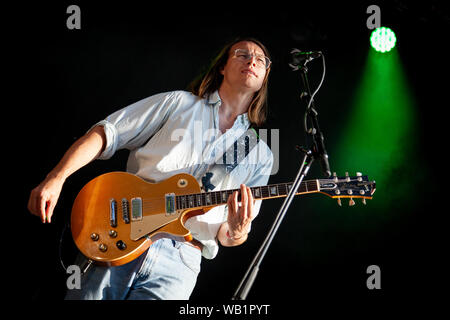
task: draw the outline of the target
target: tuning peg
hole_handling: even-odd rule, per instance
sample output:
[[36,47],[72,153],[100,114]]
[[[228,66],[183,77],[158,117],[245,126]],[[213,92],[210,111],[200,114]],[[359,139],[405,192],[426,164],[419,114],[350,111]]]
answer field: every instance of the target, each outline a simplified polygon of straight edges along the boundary
[[363,205],[366,205],[366,199],[364,198],[362,198],[362,201]]
[[336,172],[333,172],[333,176],[334,182],[338,182],[338,178],[337,177]]
[[351,206],[355,205],[355,200],[354,202],[353,198],[350,198],[349,202],[349,206]]
[[338,205],[341,206],[342,206],[341,199],[342,198],[338,197],[337,200]]
[[346,179],[347,180],[345,181],[350,182],[350,180],[349,173],[347,172],[345,173]]
[[359,177],[357,179],[360,183],[362,180],[362,173],[360,172],[356,172],[356,176]]

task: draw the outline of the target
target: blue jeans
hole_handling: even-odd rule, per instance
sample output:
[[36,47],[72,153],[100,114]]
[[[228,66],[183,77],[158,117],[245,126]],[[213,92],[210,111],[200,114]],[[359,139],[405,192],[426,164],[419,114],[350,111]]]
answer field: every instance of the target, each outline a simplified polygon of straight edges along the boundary
[[115,267],[107,267],[92,265],[85,274],[81,276],[81,289],[68,289],[65,299],[70,300],[152,300],[156,299],[171,300],[183,300],[189,298],[195,286],[200,269],[201,257],[201,251],[188,244],[164,238],[153,243],[148,250],[136,259],[124,265]]

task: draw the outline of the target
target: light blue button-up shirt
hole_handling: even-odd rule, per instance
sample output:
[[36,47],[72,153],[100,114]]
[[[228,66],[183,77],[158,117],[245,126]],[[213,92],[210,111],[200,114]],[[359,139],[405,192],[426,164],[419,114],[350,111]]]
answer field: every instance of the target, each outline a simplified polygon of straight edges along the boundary
[[[230,129],[223,133],[219,130],[219,109],[222,102],[217,91],[205,99],[184,91],[174,91],[154,95],[139,101],[113,113],[104,120],[96,124],[104,127],[106,138],[106,148],[98,159],[108,159],[119,149],[130,149],[126,170],[150,182],[160,182],[178,173],[187,173],[193,175],[200,184],[206,173],[210,172],[223,153],[250,125],[247,114],[239,115]],[[213,190],[237,189],[242,183],[248,186],[259,186],[267,184],[273,164],[272,152],[264,141],[260,140],[244,160],[229,174],[225,174]],[[196,239],[203,243],[204,247],[202,253],[205,258],[213,259],[218,253],[217,233],[221,224],[227,220],[227,207],[223,205],[213,208],[204,214],[189,219],[185,225]],[[255,214],[259,212],[261,200],[255,202]]]

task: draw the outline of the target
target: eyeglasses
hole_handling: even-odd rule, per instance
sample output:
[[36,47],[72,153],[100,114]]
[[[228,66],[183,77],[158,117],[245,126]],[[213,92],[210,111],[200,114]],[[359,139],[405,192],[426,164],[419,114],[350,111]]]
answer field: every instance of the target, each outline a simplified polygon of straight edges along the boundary
[[234,52],[234,57],[236,57],[239,61],[246,62],[250,60],[254,57],[256,58],[256,66],[267,69],[269,68],[271,64],[271,60],[267,57],[263,55],[259,54],[253,54],[246,50],[242,49],[236,49]]

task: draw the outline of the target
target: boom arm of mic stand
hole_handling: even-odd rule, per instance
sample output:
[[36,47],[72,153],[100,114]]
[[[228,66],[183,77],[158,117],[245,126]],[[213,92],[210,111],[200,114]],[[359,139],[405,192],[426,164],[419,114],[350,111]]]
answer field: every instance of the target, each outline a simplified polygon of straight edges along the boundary
[[305,153],[304,158],[293,184],[278,213],[273,224],[261,246],[254,258],[240,283],[231,300],[245,300],[256,278],[261,263],[277,231],[300,185],[307,174],[314,159],[311,150],[305,150],[301,150]]

